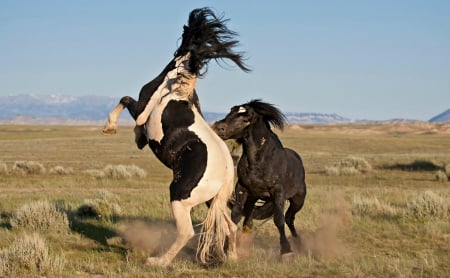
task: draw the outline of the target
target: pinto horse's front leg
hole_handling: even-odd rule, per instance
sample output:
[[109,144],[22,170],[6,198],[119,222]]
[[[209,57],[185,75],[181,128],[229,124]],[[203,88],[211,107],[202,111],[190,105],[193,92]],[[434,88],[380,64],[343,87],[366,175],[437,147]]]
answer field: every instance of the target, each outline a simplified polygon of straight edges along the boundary
[[113,110],[109,113],[108,118],[108,119],[103,130],[103,133],[106,135],[111,135],[116,133],[117,127],[117,122],[120,115],[124,108],[125,108],[123,104],[119,102]]
[[[138,102],[131,97],[127,96],[123,97],[113,110],[109,113],[107,122],[106,123],[103,132],[106,135],[111,135],[116,133],[117,129],[117,125],[118,119],[120,115],[126,107],[130,114],[135,121],[139,112],[138,109]],[[139,126],[137,124],[134,129],[135,137],[135,142],[140,150],[148,144],[148,140],[147,140],[145,127],[142,125]]]

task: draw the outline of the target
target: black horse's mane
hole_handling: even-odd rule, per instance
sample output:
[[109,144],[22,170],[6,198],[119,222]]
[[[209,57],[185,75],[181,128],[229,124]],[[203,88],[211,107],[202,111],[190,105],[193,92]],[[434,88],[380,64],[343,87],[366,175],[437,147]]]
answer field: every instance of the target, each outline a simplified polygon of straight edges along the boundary
[[256,100],[252,100],[244,105],[244,106],[248,106],[254,109],[255,112],[263,117],[263,121],[265,122],[269,129],[270,129],[270,124],[275,127],[280,129],[281,130],[283,129],[287,122],[287,120],[284,114],[277,108],[272,104],[264,102],[259,99],[254,99]]
[[229,19],[223,19],[223,16],[216,16],[210,8],[206,7],[192,10],[189,16],[188,24],[183,27],[182,41],[180,46],[176,51],[174,55],[176,57],[182,56],[189,52],[191,53],[189,64],[190,71],[200,77],[200,71],[211,59],[220,60],[229,59],[245,72],[251,71],[243,62],[243,53],[233,52],[232,48],[238,45],[238,41],[233,38],[239,34],[228,29],[225,24]]

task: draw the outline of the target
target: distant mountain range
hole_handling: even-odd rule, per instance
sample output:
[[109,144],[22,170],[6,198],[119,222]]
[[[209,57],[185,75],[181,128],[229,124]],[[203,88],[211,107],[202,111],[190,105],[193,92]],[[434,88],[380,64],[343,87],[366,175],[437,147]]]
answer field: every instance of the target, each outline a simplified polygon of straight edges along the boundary
[[450,109],[449,109],[444,112],[433,117],[428,121],[430,122],[450,122]]
[[[20,95],[0,97],[0,123],[21,123],[42,122],[52,124],[74,124],[78,122],[91,123],[103,122],[107,119],[108,113],[118,104],[119,97],[95,96],[72,96],[52,94],[53,95]],[[306,113],[293,113],[287,112],[285,114],[289,123],[308,124],[344,123],[359,122],[359,120],[354,120],[342,117],[336,114]],[[224,117],[225,113],[208,112],[203,111],[205,119],[209,122],[214,122]],[[430,119],[430,122],[450,122],[450,109]],[[133,122],[127,112],[124,112],[120,121],[124,124]],[[394,121],[408,121],[403,119],[397,119]]]

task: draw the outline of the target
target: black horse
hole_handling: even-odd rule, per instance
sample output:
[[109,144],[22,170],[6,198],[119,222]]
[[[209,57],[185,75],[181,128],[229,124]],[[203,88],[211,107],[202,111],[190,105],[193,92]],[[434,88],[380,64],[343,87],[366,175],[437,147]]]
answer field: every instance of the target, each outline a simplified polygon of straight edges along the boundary
[[[275,127],[282,129],[286,122],[285,116],[276,108],[272,105],[258,100],[254,100],[245,104],[233,107],[227,116],[214,124],[213,128],[222,139],[236,139],[243,145],[243,153],[238,163],[237,170],[238,180],[235,190],[235,202],[232,209],[232,219],[234,223],[238,223],[244,214],[244,231],[251,230],[254,213],[258,213],[259,218],[267,218],[273,215],[275,224],[279,231],[282,257],[292,254],[291,248],[285,233],[284,224],[287,224],[294,238],[299,238],[294,225],[295,214],[303,207],[306,194],[305,173],[302,161],[299,155],[291,149],[284,148],[278,137],[271,129],[271,124]],[[263,206],[255,209],[255,203],[260,199],[266,202]],[[291,202],[285,216],[283,213],[286,199]]]

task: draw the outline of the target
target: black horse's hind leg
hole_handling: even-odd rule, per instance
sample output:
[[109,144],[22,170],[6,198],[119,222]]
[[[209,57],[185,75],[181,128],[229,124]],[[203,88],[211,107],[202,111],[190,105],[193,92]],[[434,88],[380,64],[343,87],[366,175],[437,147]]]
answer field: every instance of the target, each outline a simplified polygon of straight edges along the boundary
[[291,252],[291,248],[286,236],[285,229],[284,205],[285,203],[285,195],[282,189],[278,189],[273,192],[274,201],[274,222],[280,234],[281,255],[283,255]]
[[297,238],[298,236],[294,225],[295,215],[298,211],[300,211],[303,206],[305,197],[305,195],[302,195],[298,194],[293,197],[289,199],[290,203],[289,207],[285,215],[285,221],[291,232],[292,236]]

